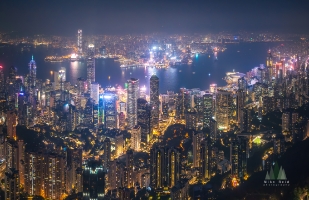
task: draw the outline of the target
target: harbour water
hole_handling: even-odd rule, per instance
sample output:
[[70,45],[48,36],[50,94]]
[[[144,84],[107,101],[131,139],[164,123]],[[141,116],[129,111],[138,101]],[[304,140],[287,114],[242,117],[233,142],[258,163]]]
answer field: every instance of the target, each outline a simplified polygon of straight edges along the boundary
[[[149,86],[149,79],[151,75],[156,74],[160,80],[160,93],[166,93],[167,89],[177,92],[181,87],[190,88],[195,88],[208,89],[210,84],[217,83],[219,87],[225,85],[224,77],[226,72],[235,70],[244,73],[261,64],[265,64],[265,60],[267,55],[267,50],[279,45],[279,43],[242,43],[238,44],[229,44],[224,52],[218,52],[217,60],[212,54],[197,55],[193,60],[192,65],[182,65],[165,69],[163,68],[160,69],[148,67],[128,68],[120,68],[120,63],[116,62],[112,59],[96,59],[96,81],[104,87],[110,85],[114,86],[117,84],[123,86],[126,81],[130,78],[139,78],[141,86],[146,85],[147,89]],[[20,75],[25,75],[28,71],[28,64],[32,55],[37,64],[37,77],[44,80],[49,79],[53,80],[51,71],[57,71],[62,67],[66,68],[66,79],[72,83],[76,83],[78,77],[86,78],[86,63],[77,61],[73,62],[45,62],[44,58],[49,55],[71,54],[70,50],[59,50],[48,48],[44,46],[39,46],[35,48],[28,48],[27,51],[21,51],[21,48],[16,46],[6,46],[0,48],[0,63],[7,71],[8,67],[12,65],[16,66]]]

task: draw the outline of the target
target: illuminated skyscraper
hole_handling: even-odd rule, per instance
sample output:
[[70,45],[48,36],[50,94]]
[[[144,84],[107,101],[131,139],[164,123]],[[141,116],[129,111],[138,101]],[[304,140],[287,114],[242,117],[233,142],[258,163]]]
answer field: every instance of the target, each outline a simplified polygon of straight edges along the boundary
[[116,95],[112,93],[106,93],[102,96],[103,100],[104,118],[104,124],[105,128],[112,129],[118,128],[118,117],[116,105]]
[[201,142],[200,155],[200,167],[199,165],[200,173],[199,171],[200,177],[202,182],[205,182],[210,179],[211,175],[211,157],[212,159],[211,152],[211,146],[210,141],[206,138]]
[[270,49],[268,52],[267,61],[266,59],[267,75],[267,80],[268,82],[266,83],[270,84],[272,81],[274,75],[273,64],[273,59]]
[[128,80],[127,97],[127,116],[128,122],[127,126],[130,130],[131,129],[137,124],[137,100],[139,97],[139,80],[134,78],[132,78]]
[[193,139],[193,167],[197,168],[200,167],[200,154],[201,142],[203,138],[203,133],[201,132],[194,132]]
[[83,52],[82,49],[82,31],[80,28],[78,31],[77,41],[78,53],[80,56],[81,56]]
[[203,128],[207,128],[206,127],[210,128],[210,120],[212,119],[213,115],[213,95],[209,93],[205,93],[207,94],[203,95]]
[[58,82],[57,82],[60,86],[60,90],[64,90],[64,84],[66,80],[66,68],[62,67],[61,68],[59,71],[57,75],[58,75]]
[[29,64],[29,75],[28,79],[29,77],[28,84],[28,92],[29,90],[31,94],[34,94],[34,90],[36,85],[36,70],[37,68],[36,63],[33,58],[33,55],[32,58]]
[[150,116],[150,114],[151,108],[145,99],[140,98],[138,99],[137,100],[137,123],[141,128],[141,139],[142,147],[145,147],[149,141],[149,140],[151,136]]
[[133,175],[134,163],[133,151],[132,150],[128,150],[126,153],[126,169],[127,171],[125,179],[126,181],[125,186],[128,188],[130,188],[134,186],[134,179]]
[[238,156],[239,146],[238,141],[237,139],[233,139],[231,142],[230,147],[230,154],[231,170],[231,175],[236,176],[237,178],[238,174]]
[[65,157],[62,156],[57,154],[51,153],[46,155],[44,160],[45,164],[45,173],[44,188],[45,198],[50,199],[62,199],[62,195],[64,195],[65,181],[65,173],[64,175],[65,167]]
[[104,152],[102,156],[103,166],[105,169],[109,169],[109,165],[111,160],[111,142],[109,138],[106,138],[104,141],[103,146]]
[[231,97],[229,92],[225,91],[218,91],[216,97],[216,120],[218,125],[218,129],[224,130],[228,130],[229,128],[229,115],[230,103],[230,99]]
[[140,152],[141,138],[141,127],[137,125],[132,129],[131,134],[131,146],[133,150],[138,152],[139,150]]
[[93,125],[93,103],[91,99],[89,98],[86,103],[85,107],[84,112],[83,124],[89,127],[92,127]]
[[25,155],[25,190],[30,196],[39,195],[44,196],[43,190],[44,190],[44,163],[44,157],[43,153],[39,152],[27,152]]
[[115,148],[116,148],[115,152],[115,156],[116,158],[122,155],[123,153],[124,141],[123,134],[121,133],[117,134],[116,133],[115,140]]
[[16,111],[8,111],[7,114],[7,134],[8,138],[16,140],[16,132],[17,120],[17,116],[15,112]]
[[87,64],[87,89],[88,93],[91,93],[91,85],[94,81],[95,83],[95,57],[94,59],[95,53],[95,46],[93,44],[89,44],[88,46],[87,53],[87,58],[86,56]]
[[5,165],[6,163],[5,182],[5,199],[8,200],[14,199],[18,199],[19,193],[19,179],[18,164],[19,160],[18,153],[18,146],[15,140],[9,139],[6,142],[6,156],[5,161],[6,159]]
[[243,129],[244,124],[242,123],[244,123],[243,118],[244,120],[244,114],[243,110],[245,105],[245,93],[243,89],[238,89],[237,92],[237,103],[236,101],[237,110],[236,115],[237,113],[237,121],[242,132],[244,128]]
[[159,79],[156,75],[152,75],[150,79],[150,104],[152,108],[151,115],[151,120],[152,120],[151,124],[153,128],[158,128],[159,122],[159,107],[160,103],[159,98]]
[[282,132],[288,132],[290,129],[290,113],[288,112],[286,112],[282,114]]
[[98,104],[99,102],[99,84],[97,83],[92,82],[91,85],[91,95],[90,93],[92,100],[93,98],[94,104]]

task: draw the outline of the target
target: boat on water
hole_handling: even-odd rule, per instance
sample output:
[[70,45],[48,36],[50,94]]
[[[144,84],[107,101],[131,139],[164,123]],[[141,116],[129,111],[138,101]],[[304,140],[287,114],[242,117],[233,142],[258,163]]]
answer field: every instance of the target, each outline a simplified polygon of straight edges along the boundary
[[195,72],[192,72],[192,74],[195,74]]

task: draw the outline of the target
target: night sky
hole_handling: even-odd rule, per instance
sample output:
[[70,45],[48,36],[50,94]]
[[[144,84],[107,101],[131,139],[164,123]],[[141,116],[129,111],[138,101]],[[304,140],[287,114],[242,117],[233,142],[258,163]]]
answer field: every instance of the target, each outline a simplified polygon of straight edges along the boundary
[[26,34],[45,34],[72,35],[77,29],[81,28],[87,34],[114,34],[141,33],[162,32],[166,33],[213,32],[225,30],[230,31],[246,30],[251,31],[271,31],[295,33],[309,33],[309,1],[305,0],[228,0],[224,1],[212,0],[107,0],[85,0],[81,1],[75,0],[5,0],[0,0],[0,30],[5,31],[15,31]]

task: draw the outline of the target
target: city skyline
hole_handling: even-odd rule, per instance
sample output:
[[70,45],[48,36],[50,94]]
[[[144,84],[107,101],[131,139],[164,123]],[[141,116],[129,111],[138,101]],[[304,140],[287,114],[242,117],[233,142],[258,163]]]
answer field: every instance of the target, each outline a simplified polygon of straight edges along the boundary
[[129,1],[71,1],[56,2],[44,1],[17,1],[0,2],[0,182],[0,200],[46,199],[53,200],[104,200],[186,200],[215,199],[219,200],[258,199],[304,199],[308,197],[309,179],[309,112],[309,28],[307,7],[309,3],[286,1],[207,1],[194,0],[146,1],[135,0]]

